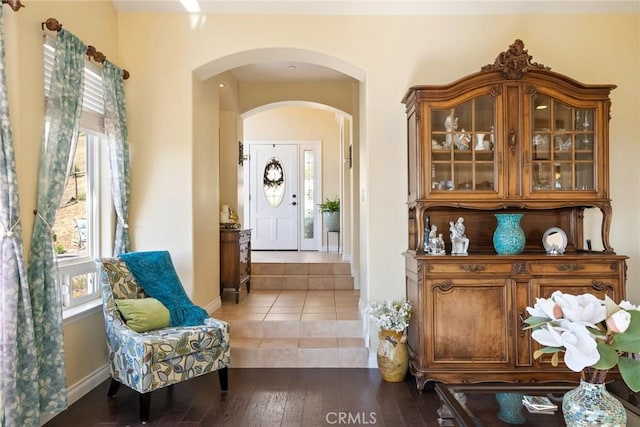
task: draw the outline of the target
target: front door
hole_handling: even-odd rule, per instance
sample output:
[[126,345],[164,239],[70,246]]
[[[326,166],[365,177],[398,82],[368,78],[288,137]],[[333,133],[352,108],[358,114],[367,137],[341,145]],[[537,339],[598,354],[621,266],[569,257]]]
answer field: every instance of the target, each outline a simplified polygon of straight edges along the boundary
[[251,166],[250,191],[250,213],[252,233],[252,249],[261,250],[298,250],[298,214],[299,208],[297,164],[298,160],[297,145],[287,144],[251,144],[250,149]]

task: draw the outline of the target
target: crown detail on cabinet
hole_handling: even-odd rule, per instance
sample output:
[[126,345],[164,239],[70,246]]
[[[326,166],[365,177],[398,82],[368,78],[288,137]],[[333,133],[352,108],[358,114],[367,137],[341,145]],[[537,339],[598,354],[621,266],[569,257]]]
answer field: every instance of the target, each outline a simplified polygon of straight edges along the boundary
[[496,58],[494,63],[483,66],[480,71],[501,71],[504,77],[509,80],[516,80],[521,78],[523,74],[531,70],[551,71],[551,68],[532,61],[533,58],[524,47],[524,43],[521,39],[516,39],[505,52],[501,52]]

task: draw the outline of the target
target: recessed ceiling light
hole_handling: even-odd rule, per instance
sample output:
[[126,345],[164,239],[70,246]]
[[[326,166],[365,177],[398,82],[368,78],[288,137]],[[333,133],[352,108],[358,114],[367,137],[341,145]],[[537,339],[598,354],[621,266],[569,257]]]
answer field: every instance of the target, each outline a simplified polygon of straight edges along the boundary
[[200,11],[200,6],[198,0],[179,0],[187,12],[192,13],[199,13]]
[[220,88],[224,88],[225,87],[225,83],[220,83],[219,86]]
[[296,65],[289,65],[288,68],[292,70],[295,70],[297,68]]

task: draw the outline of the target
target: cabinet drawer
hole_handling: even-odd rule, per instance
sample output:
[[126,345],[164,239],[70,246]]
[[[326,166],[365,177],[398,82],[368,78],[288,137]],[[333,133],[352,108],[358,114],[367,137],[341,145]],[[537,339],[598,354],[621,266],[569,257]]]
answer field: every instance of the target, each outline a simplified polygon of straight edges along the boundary
[[566,260],[561,262],[534,262],[530,263],[530,270],[532,274],[592,274],[596,273],[601,274],[617,274],[619,270],[619,262],[613,262],[577,260]]
[[487,273],[492,274],[501,274],[499,273],[509,274],[512,269],[511,263],[494,263],[472,262],[438,263],[440,262],[425,262],[425,271],[429,274],[467,274],[471,275],[476,274],[483,274]]

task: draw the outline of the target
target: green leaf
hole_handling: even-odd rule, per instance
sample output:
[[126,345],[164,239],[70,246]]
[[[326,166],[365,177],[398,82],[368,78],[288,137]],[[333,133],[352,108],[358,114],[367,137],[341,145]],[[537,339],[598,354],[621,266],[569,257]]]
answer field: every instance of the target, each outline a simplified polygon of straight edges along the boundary
[[[541,317],[531,316],[524,320],[526,324],[530,325],[531,328],[536,328],[534,327],[540,326],[552,320],[546,317]],[[527,329],[529,328],[524,328]]]
[[640,353],[640,340],[632,341],[624,341],[626,340],[619,341],[614,338],[612,345],[613,348],[620,352]]
[[635,341],[640,341],[640,311],[634,310],[629,310],[628,312],[631,317],[631,321],[629,326],[627,330],[623,333],[615,333],[613,336],[613,345],[617,347],[624,344]]
[[624,381],[630,389],[634,392],[640,391],[640,361],[626,357],[621,357],[618,362],[619,370]]
[[600,342],[597,343],[597,348],[600,355],[600,358],[596,364],[591,366],[598,369],[606,370],[610,369],[616,366],[619,358],[618,354],[612,347]]

